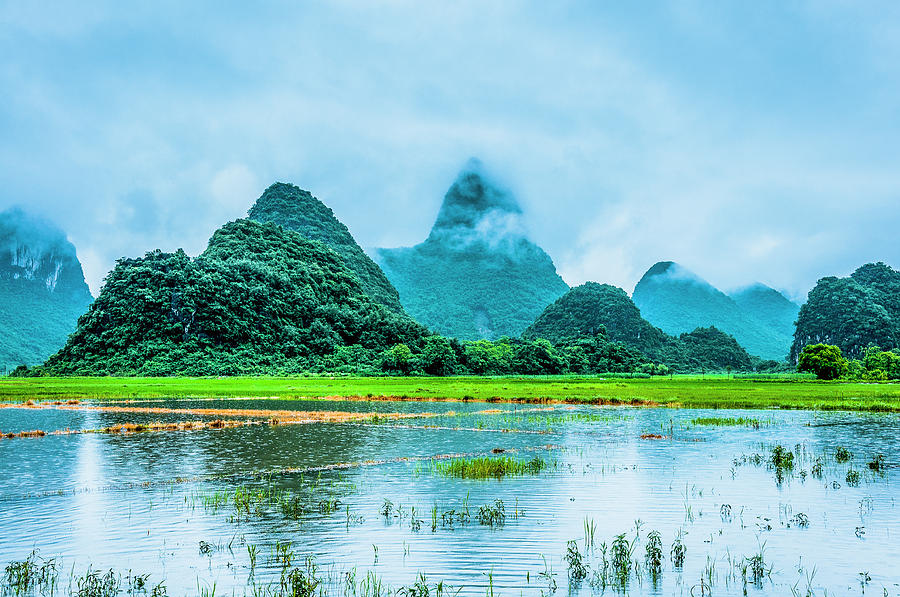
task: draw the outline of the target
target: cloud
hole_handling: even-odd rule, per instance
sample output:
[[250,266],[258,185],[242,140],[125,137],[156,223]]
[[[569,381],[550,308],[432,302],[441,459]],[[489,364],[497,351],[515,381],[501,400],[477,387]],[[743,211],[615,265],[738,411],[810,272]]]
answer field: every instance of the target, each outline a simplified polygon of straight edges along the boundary
[[157,3],[139,6],[100,2],[72,10],[64,4],[20,3],[4,7],[0,16],[0,88],[10,90],[0,108],[0,208],[21,202],[57,221],[77,246],[94,293],[116,258],[153,249],[201,251],[214,228],[243,214],[269,183],[282,179],[308,189],[334,209],[364,246],[412,245],[424,240],[462,160],[475,154],[510,187],[523,206],[525,227],[553,257],[569,284],[595,279],[631,289],[645,269],[660,259],[674,259],[718,286],[736,286],[758,280],[802,295],[821,275],[842,274],[868,259],[900,263],[894,232],[900,224],[896,103],[900,55],[898,11],[886,2],[862,8],[837,2],[700,5],[683,1],[654,12],[638,6],[581,2],[538,5],[459,3],[441,6],[416,3],[268,3],[250,8],[198,3]]

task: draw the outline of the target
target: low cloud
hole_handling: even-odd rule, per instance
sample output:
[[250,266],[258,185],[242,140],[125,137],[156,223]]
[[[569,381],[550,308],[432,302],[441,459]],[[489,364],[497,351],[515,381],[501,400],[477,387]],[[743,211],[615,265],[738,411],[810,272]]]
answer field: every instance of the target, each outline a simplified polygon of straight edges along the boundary
[[549,253],[570,285],[593,279],[630,289],[648,267],[661,259],[675,260],[721,288],[735,287],[758,280],[801,296],[823,275],[846,274],[865,260],[881,259],[900,266],[895,233],[900,225],[896,104],[900,58],[898,9],[886,2],[859,7],[839,3],[771,4],[767,11],[731,4],[697,11],[689,1],[651,12],[636,6],[583,3],[526,6],[464,2],[442,7],[403,2],[369,7],[355,3],[275,5],[247,9],[208,4],[159,3],[138,8],[103,2],[76,9],[24,3],[5,7],[0,22],[0,86],[9,91],[0,107],[0,209],[20,203],[60,224],[79,250],[93,292],[117,257],[139,255],[151,249],[202,251],[210,234],[222,223],[243,215],[268,184],[280,179],[308,189],[335,210],[363,246],[409,246],[424,240],[462,160],[476,154],[510,186],[524,211],[520,224]]

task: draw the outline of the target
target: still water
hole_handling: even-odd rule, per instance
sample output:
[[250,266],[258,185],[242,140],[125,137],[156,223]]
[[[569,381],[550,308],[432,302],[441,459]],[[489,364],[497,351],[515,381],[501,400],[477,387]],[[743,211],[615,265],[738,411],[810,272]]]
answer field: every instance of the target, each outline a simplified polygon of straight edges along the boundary
[[[219,408],[434,413],[428,418],[343,424],[324,423],[120,434],[77,434],[0,440],[0,567],[31,559],[38,565],[52,559],[59,578],[54,594],[76,594],[86,573],[112,570],[122,593],[188,595],[291,594],[281,582],[293,572],[315,580],[315,595],[435,594],[440,581],[445,594],[476,595],[900,595],[900,483],[897,473],[900,426],[899,415],[765,411],[722,411],[558,406],[550,408],[474,403],[232,400],[152,403],[174,409]],[[26,430],[96,429],[119,423],[186,420],[180,413],[145,414],[49,409],[0,409],[0,427],[5,433]],[[448,454],[543,460],[541,472],[488,480],[445,477],[438,468]],[[760,425],[714,426],[692,423],[699,418],[750,417]],[[790,453],[790,463],[772,458],[776,445]],[[648,557],[658,532],[658,570]]]

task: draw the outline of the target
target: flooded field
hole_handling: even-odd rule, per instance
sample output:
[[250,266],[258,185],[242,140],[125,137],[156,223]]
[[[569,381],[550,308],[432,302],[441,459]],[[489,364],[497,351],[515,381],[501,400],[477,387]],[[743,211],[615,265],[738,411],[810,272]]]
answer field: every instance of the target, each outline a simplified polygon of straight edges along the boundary
[[900,480],[900,415],[768,410],[716,410],[447,402],[232,400],[49,403],[0,409],[0,453],[5,480],[0,485],[0,562],[4,594],[15,595],[514,595],[900,595]]

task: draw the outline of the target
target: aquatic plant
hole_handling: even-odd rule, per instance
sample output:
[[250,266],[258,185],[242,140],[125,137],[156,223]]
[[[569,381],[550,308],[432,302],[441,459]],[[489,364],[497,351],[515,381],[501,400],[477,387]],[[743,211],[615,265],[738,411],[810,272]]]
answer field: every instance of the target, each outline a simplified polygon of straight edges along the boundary
[[[759,546],[759,551],[755,554],[745,558],[746,568],[744,568],[744,573],[749,572],[751,581],[756,585],[760,585],[765,577],[771,574],[772,567],[766,565],[765,556],[765,542]],[[746,583],[746,575],[745,580]]]
[[5,568],[5,587],[15,595],[21,595],[36,589],[43,593],[48,593],[52,594],[55,590],[58,580],[57,560],[54,558],[43,560],[35,549],[25,560],[10,562]]
[[809,519],[807,515],[799,511],[796,515],[791,518],[791,522],[800,528],[808,528],[809,524]]
[[120,577],[111,569],[101,575],[100,571],[93,570],[89,567],[83,576],[79,577],[76,581],[77,590],[76,597],[114,597],[119,594],[121,581]]
[[842,446],[838,446],[835,450],[834,455],[836,462],[840,463],[844,463],[849,462],[852,458],[853,454],[846,448]]
[[815,478],[820,479],[823,477],[824,471],[824,462],[821,456],[816,458],[811,468],[811,473]]
[[569,541],[567,545],[567,550],[565,556],[565,560],[568,567],[568,576],[571,583],[579,584],[587,576],[589,571],[584,562],[584,558],[578,548],[576,541]]
[[686,548],[683,542],[683,538],[684,532],[680,529],[677,533],[670,550],[670,555],[674,569],[679,569],[683,568],[686,555]]
[[635,542],[629,542],[624,532],[614,538],[610,548],[611,566],[615,581],[618,586],[623,587],[627,585],[632,569],[632,556],[635,546]]
[[[542,579],[547,584],[547,591],[541,590],[542,597],[546,595],[555,593],[558,587],[556,579],[556,573],[554,573],[552,567],[543,554],[542,558],[544,565],[544,570],[538,573],[538,578]],[[492,591],[490,595],[494,595]]]
[[277,541],[275,544],[275,550],[273,558],[274,562],[280,565],[282,569],[286,569],[290,567],[295,556],[295,553],[292,548],[292,541]]
[[886,468],[884,455],[880,453],[874,456],[872,460],[867,463],[868,468],[873,471],[883,474]]
[[739,426],[750,427],[754,429],[759,429],[762,424],[768,424],[769,422],[754,418],[736,417],[699,417],[691,420],[690,423],[697,426]]
[[537,457],[527,461],[523,461],[504,456],[496,458],[487,457],[468,459],[454,459],[447,461],[434,463],[434,470],[438,473],[445,476],[472,479],[501,478],[505,476],[538,475],[548,464],[542,459]]
[[662,568],[663,554],[661,536],[659,532],[654,530],[647,534],[647,543],[645,549],[645,563],[652,579],[655,581],[661,572]]
[[776,470],[780,469],[785,470],[792,470],[794,466],[794,454],[789,450],[780,445],[773,446],[770,459],[770,463]]
[[504,504],[502,500],[496,499],[493,504],[485,504],[480,507],[478,512],[476,518],[481,525],[493,527],[499,527],[505,524],[506,517]]
[[253,575],[256,567],[257,558],[259,551],[258,545],[253,544],[248,544],[247,547],[248,555],[250,562],[250,574]]
[[589,519],[585,516],[584,523],[584,537],[585,545],[586,549],[592,549],[594,545],[595,541],[595,536],[597,527],[596,523],[593,519]]
[[846,474],[845,480],[848,486],[853,487],[857,487],[860,482],[860,475],[859,471],[849,468]]
[[317,568],[311,558],[307,558],[307,565],[305,570],[298,567],[282,571],[280,582],[281,595],[285,597],[312,597],[315,593],[321,581],[317,577]]

